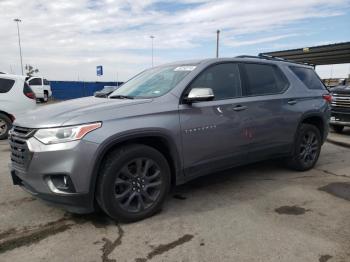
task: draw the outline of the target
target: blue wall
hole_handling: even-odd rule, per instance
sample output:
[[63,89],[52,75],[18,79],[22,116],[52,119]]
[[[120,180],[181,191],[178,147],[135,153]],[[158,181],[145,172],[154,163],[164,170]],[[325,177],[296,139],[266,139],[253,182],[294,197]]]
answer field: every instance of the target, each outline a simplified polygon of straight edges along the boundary
[[[61,100],[65,100],[83,97],[90,96],[92,96],[96,90],[97,91],[103,89],[104,86],[117,86],[117,82],[90,82],[70,81],[50,81],[53,99]],[[118,85],[119,85],[123,84],[120,81]]]

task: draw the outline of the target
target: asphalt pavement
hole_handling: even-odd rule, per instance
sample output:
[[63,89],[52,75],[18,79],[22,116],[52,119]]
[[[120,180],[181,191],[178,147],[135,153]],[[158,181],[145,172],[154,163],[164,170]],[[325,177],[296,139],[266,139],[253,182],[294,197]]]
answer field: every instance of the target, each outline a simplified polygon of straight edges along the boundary
[[350,261],[350,149],[327,143],[323,147],[319,162],[313,170],[306,172],[297,172],[289,170],[277,161],[270,161],[233,169],[201,178],[190,183],[176,188],[169,197],[162,212],[148,219],[133,224],[118,224],[101,213],[86,215],[73,215],[36,199],[11,183],[7,164],[9,160],[9,148],[6,141],[0,141],[0,261],[102,261],[106,262],[117,261],[266,261],[331,261]]

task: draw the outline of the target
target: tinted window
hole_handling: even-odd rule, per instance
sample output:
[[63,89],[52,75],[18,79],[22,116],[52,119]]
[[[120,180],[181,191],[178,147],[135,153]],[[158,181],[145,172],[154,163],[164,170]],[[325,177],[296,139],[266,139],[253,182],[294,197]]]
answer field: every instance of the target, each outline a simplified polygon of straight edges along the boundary
[[262,95],[275,94],[283,92],[288,86],[288,82],[280,71],[277,67],[273,65],[259,64],[243,64],[244,86],[245,91],[245,95],[251,96],[256,95]]
[[40,85],[41,86],[42,85],[42,81],[41,78],[33,78],[35,79],[31,79],[29,82],[29,85]]
[[6,93],[10,91],[15,82],[14,80],[8,79],[1,79],[0,77],[0,93]]
[[44,81],[44,85],[50,85],[49,81],[45,79],[42,81]]
[[30,87],[27,82],[24,82],[23,91],[24,94],[31,93],[33,92],[31,88]]
[[325,88],[318,76],[316,75],[315,71],[309,68],[299,67],[290,67],[290,68],[301,81],[305,84],[307,88],[311,89],[315,89],[324,90]]
[[206,69],[191,83],[189,91],[193,88],[210,88],[212,89],[216,100],[227,99],[241,96],[241,88],[239,71],[238,64],[226,63],[212,66]]

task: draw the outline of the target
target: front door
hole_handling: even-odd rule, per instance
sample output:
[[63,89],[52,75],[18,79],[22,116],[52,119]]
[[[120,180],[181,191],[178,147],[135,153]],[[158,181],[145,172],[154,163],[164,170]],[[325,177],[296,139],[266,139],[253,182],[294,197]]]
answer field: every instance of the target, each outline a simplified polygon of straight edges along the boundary
[[199,102],[190,105],[186,104],[180,104],[179,108],[183,151],[183,159],[186,175],[191,176],[196,176],[212,172],[219,169],[232,166],[238,161],[245,157],[246,149],[246,140],[242,137],[242,133],[244,120],[240,117],[243,111],[237,110],[236,105],[237,100],[242,95],[240,78],[238,65],[234,63],[223,63],[213,65],[204,70],[190,85],[185,92],[187,93],[193,88],[212,88],[215,97],[213,101]]

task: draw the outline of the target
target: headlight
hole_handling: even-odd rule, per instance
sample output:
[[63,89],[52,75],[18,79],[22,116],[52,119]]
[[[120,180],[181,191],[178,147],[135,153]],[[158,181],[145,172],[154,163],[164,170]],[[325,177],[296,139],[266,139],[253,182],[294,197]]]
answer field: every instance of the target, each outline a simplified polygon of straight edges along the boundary
[[95,123],[87,124],[82,125],[54,128],[40,129],[35,133],[34,137],[44,144],[52,144],[68,142],[82,139],[86,134],[101,127],[103,125],[99,122]]

